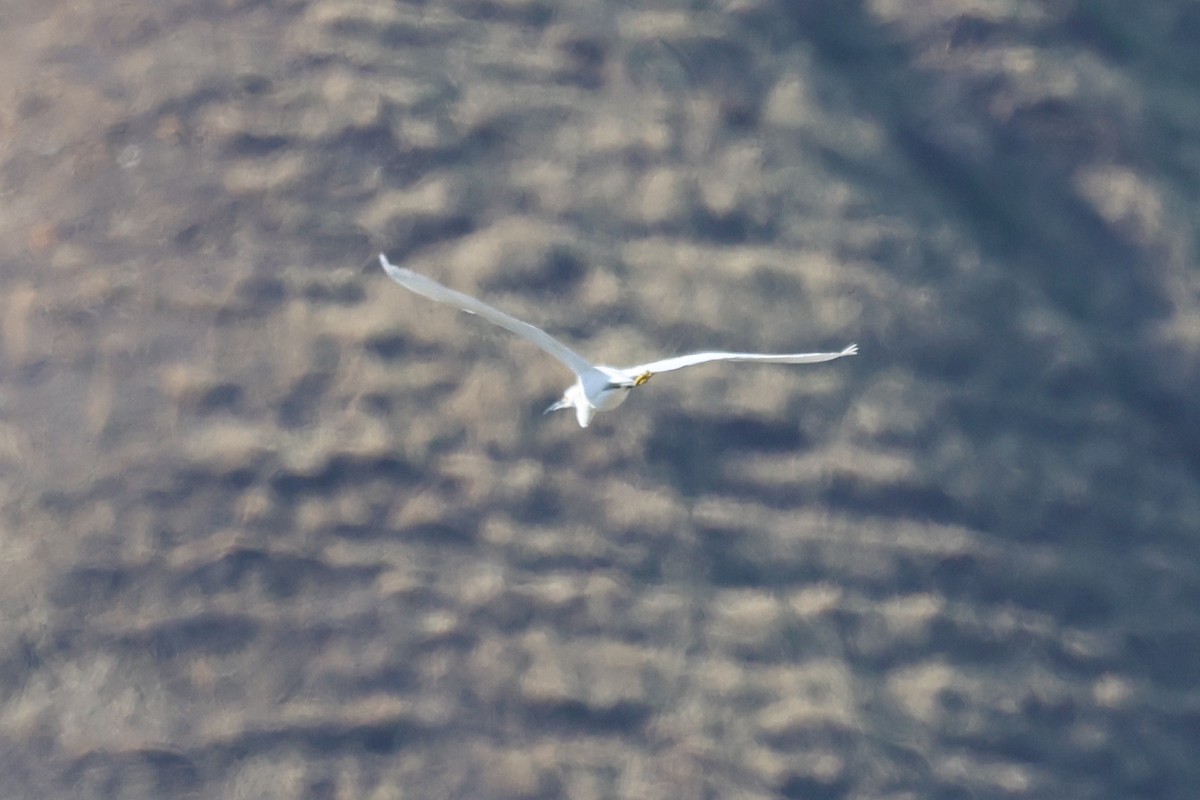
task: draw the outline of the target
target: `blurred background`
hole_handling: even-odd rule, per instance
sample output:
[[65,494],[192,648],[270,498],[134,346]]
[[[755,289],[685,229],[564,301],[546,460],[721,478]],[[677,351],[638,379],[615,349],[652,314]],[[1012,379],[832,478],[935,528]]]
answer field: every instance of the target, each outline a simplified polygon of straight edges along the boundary
[[[426,0],[14,0],[0,10],[0,790],[4,798],[991,798],[1192,798],[1200,778],[1200,4],[1077,0]],[[661,377],[582,431],[569,413],[540,416],[571,378],[552,358],[501,330],[403,291],[378,270],[377,252],[541,326],[589,358],[620,365],[706,348],[786,352],[862,347],[858,358],[810,367],[713,365]]]

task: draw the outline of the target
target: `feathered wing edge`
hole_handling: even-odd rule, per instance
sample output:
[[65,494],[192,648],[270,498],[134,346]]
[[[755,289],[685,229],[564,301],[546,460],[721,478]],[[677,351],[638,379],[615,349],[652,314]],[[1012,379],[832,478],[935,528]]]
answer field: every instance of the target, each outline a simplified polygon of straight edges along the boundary
[[839,352],[792,354],[766,354],[719,352],[705,352],[683,355],[630,367],[627,370],[632,373],[641,372],[658,373],[672,371],[695,365],[716,361],[804,364],[825,362],[846,356],[856,355],[858,351],[858,344],[852,344]]
[[478,315],[524,339],[532,342],[557,359],[578,375],[593,368],[588,361],[537,327],[517,319],[468,295],[453,290],[427,277],[408,269],[396,266],[387,259],[385,254],[380,253],[379,260],[387,275],[406,289],[432,300]]

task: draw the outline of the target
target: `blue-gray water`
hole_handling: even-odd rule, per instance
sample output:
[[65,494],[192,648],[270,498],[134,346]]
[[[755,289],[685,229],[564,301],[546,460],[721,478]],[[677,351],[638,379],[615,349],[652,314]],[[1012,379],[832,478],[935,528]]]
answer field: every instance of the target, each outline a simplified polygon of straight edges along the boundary
[[[1200,270],[1200,7],[1191,2],[883,2],[592,3],[588,2],[130,2],[108,7],[17,0],[0,14],[0,796],[16,798],[756,798],[1191,798],[1200,779]],[[568,414],[540,417],[568,376],[536,348],[388,283],[373,258],[379,252],[533,321],[595,360],[626,364],[693,349],[811,350],[861,343],[858,358],[809,367],[712,366],[658,377],[582,432]]]

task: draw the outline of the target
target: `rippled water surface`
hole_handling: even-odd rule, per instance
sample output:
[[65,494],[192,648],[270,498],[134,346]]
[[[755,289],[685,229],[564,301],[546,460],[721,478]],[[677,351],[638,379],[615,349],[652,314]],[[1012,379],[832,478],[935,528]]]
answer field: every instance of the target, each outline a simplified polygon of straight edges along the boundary
[[[537,1],[17,3],[0,10],[0,791],[4,797],[722,798],[1191,798],[1200,776],[1200,407],[1200,225],[1200,14],[1193,2],[1160,2],[1131,15],[1125,3],[927,2],[550,3]],[[569,376],[533,346],[388,283],[374,260],[378,252],[538,324],[594,360],[622,364],[708,347],[781,352],[862,346],[858,358],[808,367],[716,365],[657,377],[584,431],[566,414],[540,416]]]

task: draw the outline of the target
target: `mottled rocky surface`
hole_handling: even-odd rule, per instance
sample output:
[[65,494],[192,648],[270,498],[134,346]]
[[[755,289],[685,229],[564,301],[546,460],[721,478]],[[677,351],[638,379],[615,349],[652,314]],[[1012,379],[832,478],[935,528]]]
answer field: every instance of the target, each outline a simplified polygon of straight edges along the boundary
[[[0,12],[0,796],[16,798],[1180,798],[1200,783],[1200,270],[1200,12],[1195,4],[950,0],[648,2],[211,0],[90,4],[20,0]],[[660,377],[583,432],[568,415],[540,416],[568,380],[561,367],[525,342],[391,285],[372,260],[377,251],[535,322],[594,359],[621,364],[710,346],[770,351],[862,346],[859,358],[811,367],[714,366]]]

